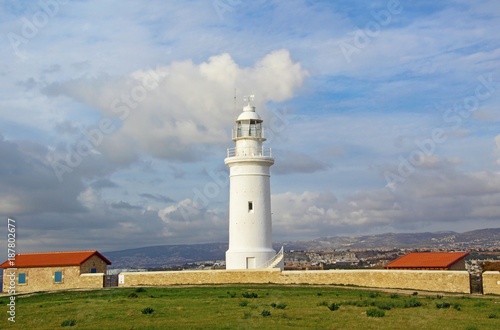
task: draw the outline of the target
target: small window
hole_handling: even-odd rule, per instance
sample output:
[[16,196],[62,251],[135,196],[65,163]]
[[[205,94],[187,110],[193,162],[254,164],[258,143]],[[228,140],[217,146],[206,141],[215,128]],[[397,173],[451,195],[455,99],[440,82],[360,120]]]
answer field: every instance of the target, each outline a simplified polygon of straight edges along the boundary
[[18,276],[18,284],[26,284],[26,273],[19,273]]
[[62,271],[56,271],[54,274],[54,282],[57,283],[62,283],[63,276]]
[[96,268],[91,268],[90,273],[96,273],[96,271],[97,273]]
[[253,202],[249,201],[248,204],[248,212],[253,212]]

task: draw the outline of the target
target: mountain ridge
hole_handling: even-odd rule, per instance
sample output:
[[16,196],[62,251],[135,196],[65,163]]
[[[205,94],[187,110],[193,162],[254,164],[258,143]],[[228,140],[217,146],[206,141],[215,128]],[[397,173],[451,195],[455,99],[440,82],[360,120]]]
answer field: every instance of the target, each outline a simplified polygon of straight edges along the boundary
[[[500,228],[486,228],[460,233],[449,231],[414,233],[388,233],[373,235],[324,237],[310,240],[275,242],[272,246],[277,250],[283,245],[287,251],[294,250],[304,250],[308,251],[319,250],[385,249],[439,249],[448,250],[489,249],[500,249]],[[159,245],[106,252],[102,253],[113,262],[112,268],[159,268],[201,261],[225,260],[225,252],[228,247],[227,243],[216,242],[216,243],[171,245]]]

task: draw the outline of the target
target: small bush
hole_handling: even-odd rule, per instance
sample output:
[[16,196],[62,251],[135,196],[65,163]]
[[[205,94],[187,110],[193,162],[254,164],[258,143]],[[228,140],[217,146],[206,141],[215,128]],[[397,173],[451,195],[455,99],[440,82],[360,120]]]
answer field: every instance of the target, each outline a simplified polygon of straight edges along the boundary
[[394,293],[390,295],[390,298],[393,299],[398,299],[399,297],[399,295]]
[[393,306],[393,305],[381,302],[379,303],[376,304],[376,305],[379,309],[386,310],[391,310]]
[[478,328],[474,326],[470,326],[466,327],[466,330],[478,330]]
[[245,292],[241,294],[243,295],[242,296],[245,298],[258,298],[258,295],[257,294],[252,292],[252,293]]
[[232,292],[227,292],[227,293],[231,298],[235,298],[236,297],[236,293]]
[[412,298],[404,302],[403,307],[406,308],[411,308],[418,307],[422,306],[422,304],[419,300],[415,298]]
[[449,308],[451,305],[450,303],[444,302],[442,303],[436,303],[436,307],[439,309]]
[[280,303],[275,306],[277,309],[285,309],[287,306],[288,305],[284,303]]
[[494,313],[490,314],[489,313],[488,318],[490,318],[495,319],[499,317]]
[[322,296],[322,293],[317,293],[317,296]]
[[414,296],[418,295],[418,292],[413,292],[412,295]]
[[271,316],[271,312],[267,310],[263,310],[261,313],[262,316],[265,317]]
[[340,305],[335,303],[333,303],[327,306],[330,310],[331,311],[335,311],[339,309],[340,307]]
[[134,291],[138,293],[142,292],[146,292],[147,291],[143,288],[141,287],[139,288],[138,288]]
[[385,316],[385,312],[381,310],[376,308],[372,308],[367,311],[366,314],[369,317],[383,317]]
[[239,304],[239,306],[244,307],[248,305],[248,301],[240,301]]
[[143,314],[152,314],[154,311],[154,309],[150,307],[148,307],[141,310],[142,315]]
[[62,322],[61,325],[62,327],[69,326],[74,326],[76,325],[76,321],[74,320],[66,320]]
[[455,310],[460,311],[461,310],[461,306],[458,304],[454,304],[453,307]]
[[376,298],[380,296],[380,294],[376,292],[370,292],[369,294],[369,298]]
[[441,299],[444,297],[441,295],[437,295],[437,299]]
[[138,295],[136,293],[132,293],[128,295],[128,298],[138,298]]

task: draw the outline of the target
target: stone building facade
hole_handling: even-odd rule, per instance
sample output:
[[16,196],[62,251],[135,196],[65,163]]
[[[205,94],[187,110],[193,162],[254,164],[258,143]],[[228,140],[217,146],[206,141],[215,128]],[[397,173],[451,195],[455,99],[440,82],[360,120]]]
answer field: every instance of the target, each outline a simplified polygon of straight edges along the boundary
[[8,292],[13,289],[16,292],[26,292],[80,288],[102,288],[104,284],[104,277],[108,266],[112,263],[97,251],[72,251],[66,252],[30,253],[16,255],[15,259],[6,261],[0,265],[4,269],[3,282],[3,292]]

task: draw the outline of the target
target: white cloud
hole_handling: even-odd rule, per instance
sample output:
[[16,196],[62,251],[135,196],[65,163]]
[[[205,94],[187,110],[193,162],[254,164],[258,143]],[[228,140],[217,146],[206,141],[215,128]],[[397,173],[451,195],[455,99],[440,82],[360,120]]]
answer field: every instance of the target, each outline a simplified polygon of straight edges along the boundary
[[299,63],[292,61],[288,50],[277,50],[267,55],[252,67],[246,68],[239,67],[227,53],[209,58],[205,63],[197,64],[190,61],[175,62],[165,67],[134,72],[126,77],[90,79],[84,78],[50,85],[46,89],[47,94],[53,96],[66,95],[99,111],[105,116],[116,118],[116,129],[111,138],[106,137],[99,149],[112,159],[132,159],[130,153],[141,154],[145,153],[160,158],[187,160],[199,159],[207,152],[210,145],[227,143],[227,128],[230,127],[235,115],[231,109],[233,89],[237,87],[241,105],[242,92],[257,94],[256,106],[262,106],[268,101],[282,101],[293,96],[294,91],[301,86],[307,73]]
[[432,170],[422,170],[412,175],[393,192],[388,189],[375,189],[356,192],[339,200],[330,192],[313,192],[309,191],[299,194],[289,192],[272,196],[275,232],[282,239],[310,238],[357,232],[404,231],[428,227],[437,229],[463,225],[474,222],[495,227],[500,215],[500,172],[457,173],[451,168],[440,167]]

